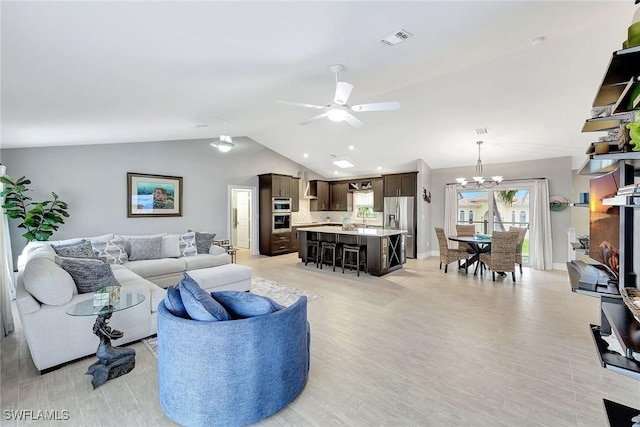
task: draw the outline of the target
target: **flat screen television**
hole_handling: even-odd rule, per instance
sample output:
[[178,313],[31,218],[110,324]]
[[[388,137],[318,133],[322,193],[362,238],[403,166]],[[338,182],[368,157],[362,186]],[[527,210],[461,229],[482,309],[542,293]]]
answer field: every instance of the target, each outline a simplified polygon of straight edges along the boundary
[[603,205],[602,200],[616,195],[620,184],[620,168],[590,180],[589,207],[589,231],[590,237],[589,256],[607,267],[615,276],[619,278],[620,214],[620,207]]

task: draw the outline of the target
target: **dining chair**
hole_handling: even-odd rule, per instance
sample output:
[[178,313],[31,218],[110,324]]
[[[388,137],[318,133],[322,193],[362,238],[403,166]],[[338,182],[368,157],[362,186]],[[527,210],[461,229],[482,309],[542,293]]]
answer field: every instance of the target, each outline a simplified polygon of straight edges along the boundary
[[[448,244],[448,240],[443,229],[435,226],[435,229],[438,240],[440,251],[440,264],[439,268],[442,269],[442,264],[445,263],[445,268],[444,272],[447,273],[448,265],[449,264],[455,261],[458,261],[458,265],[460,268],[460,260],[467,260],[469,255],[466,250],[449,248]],[[468,266],[466,262],[465,267],[465,272],[468,272]]]
[[[492,280],[495,281],[495,272],[511,272],[512,279],[515,284],[515,271],[516,249],[520,233],[511,231],[494,231],[492,234],[491,252],[480,254],[480,261],[491,269],[492,273]],[[483,269],[481,269],[481,277],[483,273]]]
[[[471,224],[472,225],[460,224],[456,224],[456,236],[474,236],[476,232],[475,225]],[[458,242],[458,249],[464,250],[470,254],[474,254],[477,252],[466,243]]]
[[528,230],[528,228],[519,227],[515,227],[511,226],[513,227],[509,227],[509,231],[514,231],[519,233],[519,238],[516,249],[516,257],[515,261],[519,266],[520,274],[524,273],[523,272],[522,267],[523,260],[522,262],[522,248],[525,236]]

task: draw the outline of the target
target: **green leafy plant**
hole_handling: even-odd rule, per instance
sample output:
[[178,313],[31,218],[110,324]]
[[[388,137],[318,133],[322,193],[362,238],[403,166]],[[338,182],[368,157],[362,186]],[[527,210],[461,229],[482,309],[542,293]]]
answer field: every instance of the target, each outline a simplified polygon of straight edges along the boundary
[[22,236],[29,241],[47,241],[52,235],[54,231],[58,230],[60,224],[64,224],[64,218],[68,218],[69,216],[67,203],[59,199],[57,194],[52,192],[53,199],[40,202],[33,202],[31,197],[26,194],[31,190],[27,187],[32,182],[23,176],[15,181],[7,175],[0,176],[0,182],[6,186],[4,190],[0,193],[0,197],[5,197],[5,202],[2,206],[6,215],[11,219],[15,219],[20,221],[18,228],[23,228],[27,230]]

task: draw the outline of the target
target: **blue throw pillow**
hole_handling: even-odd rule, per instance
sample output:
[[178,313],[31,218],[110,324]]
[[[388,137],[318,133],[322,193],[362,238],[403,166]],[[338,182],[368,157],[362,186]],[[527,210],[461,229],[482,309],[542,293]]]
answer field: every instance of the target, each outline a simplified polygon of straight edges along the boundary
[[219,291],[211,293],[212,297],[216,300],[233,316],[237,318],[244,318],[265,315],[285,308],[270,298],[246,292],[232,291]]
[[177,286],[174,286],[167,288],[167,293],[164,302],[165,306],[169,312],[175,316],[188,319],[190,318],[188,313],[184,305],[181,297],[180,292]]
[[208,293],[201,288],[189,275],[185,273],[178,287],[182,301],[188,314],[194,320],[207,321],[230,320],[229,315],[222,305],[218,302]]

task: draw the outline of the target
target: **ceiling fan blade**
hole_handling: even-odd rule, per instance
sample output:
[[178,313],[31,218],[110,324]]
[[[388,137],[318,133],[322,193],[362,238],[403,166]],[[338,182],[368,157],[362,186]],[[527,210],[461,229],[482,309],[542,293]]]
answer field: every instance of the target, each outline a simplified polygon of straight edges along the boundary
[[339,105],[345,105],[347,102],[353,89],[353,85],[346,82],[337,82],[336,86],[336,90],[334,98],[334,102]]
[[365,125],[364,124],[364,123],[354,116],[349,114],[350,115],[347,115],[343,121],[355,128],[359,128]]
[[325,108],[325,106],[316,105],[312,104],[301,103],[295,102],[286,101],[278,100],[277,102],[290,105],[299,106],[308,108],[321,109]]
[[400,102],[386,102],[374,103],[355,105],[351,107],[351,110],[356,112],[367,111],[381,111],[398,110],[400,107]]
[[318,115],[307,120],[299,124],[302,125],[306,125],[313,122],[321,119],[326,117],[327,115],[327,113],[323,113],[323,114]]

